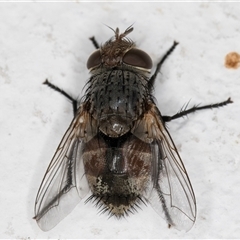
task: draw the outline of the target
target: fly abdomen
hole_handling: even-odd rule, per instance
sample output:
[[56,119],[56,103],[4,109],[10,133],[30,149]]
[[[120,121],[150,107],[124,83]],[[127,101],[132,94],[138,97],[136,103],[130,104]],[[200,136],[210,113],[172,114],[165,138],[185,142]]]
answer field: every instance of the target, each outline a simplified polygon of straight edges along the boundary
[[143,201],[142,195],[148,191],[147,186],[149,185],[151,177],[150,173],[152,168],[152,161],[151,148],[150,144],[143,142],[131,133],[129,133],[118,138],[114,138],[108,137],[101,133],[100,133],[92,139],[84,144],[82,149],[83,159],[87,180],[88,179],[92,193],[90,199],[94,199],[97,205],[102,206],[104,203],[102,210],[107,211],[112,215],[120,217],[133,211],[140,201]]

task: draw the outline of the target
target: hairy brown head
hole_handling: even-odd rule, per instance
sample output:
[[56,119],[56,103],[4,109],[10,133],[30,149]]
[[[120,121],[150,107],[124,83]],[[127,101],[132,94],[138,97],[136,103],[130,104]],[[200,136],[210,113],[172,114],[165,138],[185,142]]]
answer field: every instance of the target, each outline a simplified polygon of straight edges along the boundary
[[122,62],[122,59],[126,52],[130,50],[130,49],[134,47],[134,44],[130,39],[126,38],[126,35],[133,31],[133,27],[131,27],[126,29],[124,33],[120,34],[119,33],[119,28],[116,28],[115,33],[115,37],[112,38],[108,41],[102,46],[100,51],[102,56],[102,63],[107,66],[114,67],[118,65]]
[[119,28],[116,28],[116,30],[111,29],[114,31],[115,35],[101,47],[90,56],[88,60],[87,65],[88,69],[92,70],[102,66],[109,68],[113,68],[119,66],[123,63],[127,65],[141,69],[148,72],[152,69],[152,61],[149,55],[143,51],[135,47],[135,43],[126,36],[133,31],[133,27],[129,26],[123,33],[119,34]]

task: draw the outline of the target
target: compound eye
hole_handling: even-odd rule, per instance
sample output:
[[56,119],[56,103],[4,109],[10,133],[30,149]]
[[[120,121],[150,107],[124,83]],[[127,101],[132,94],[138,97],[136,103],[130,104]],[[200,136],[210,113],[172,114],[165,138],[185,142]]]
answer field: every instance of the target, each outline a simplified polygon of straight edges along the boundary
[[87,68],[90,69],[91,69],[101,64],[101,57],[100,50],[98,50],[96,51],[90,55],[90,56],[87,62]]
[[123,62],[129,65],[146,69],[151,69],[152,67],[152,61],[149,55],[143,51],[139,49],[134,48],[132,49],[131,49],[125,54],[123,58]]

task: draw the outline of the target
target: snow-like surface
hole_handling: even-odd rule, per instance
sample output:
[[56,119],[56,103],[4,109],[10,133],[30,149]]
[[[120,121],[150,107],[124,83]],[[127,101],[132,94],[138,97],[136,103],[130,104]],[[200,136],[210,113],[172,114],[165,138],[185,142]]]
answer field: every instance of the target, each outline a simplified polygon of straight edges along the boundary
[[[239,206],[240,184],[240,69],[231,70],[224,66],[225,55],[233,51],[240,53],[240,3],[235,3],[80,3],[0,3],[0,107],[1,111],[0,118],[0,192],[0,238],[11,238],[166,238],[232,238],[240,237],[240,210]],[[114,34],[105,24],[113,28],[119,27],[123,31],[134,22],[134,32],[129,35],[138,45],[150,55],[155,64],[175,39],[181,43],[164,65],[155,88],[155,95],[162,113],[166,115],[174,114],[191,99],[189,106],[200,103],[207,104],[222,101],[231,96],[235,103],[226,107],[196,113],[168,124],[169,130],[188,171],[196,195],[198,212],[196,222],[192,229],[186,233],[167,228],[166,222],[149,207],[141,206],[143,210],[123,220],[108,219],[107,215],[99,215],[97,210],[93,205],[82,202],[58,225],[49,232],[42,232],[33,219],[34,201],[42,178],[54,152],[72,118],[72,107],[64,97],[41,84],[46,78],[76,97],[83,95],[82,89],[89,76],[86,67],[86,61],[94,49],[88,38],[94,35],[102,44]]]

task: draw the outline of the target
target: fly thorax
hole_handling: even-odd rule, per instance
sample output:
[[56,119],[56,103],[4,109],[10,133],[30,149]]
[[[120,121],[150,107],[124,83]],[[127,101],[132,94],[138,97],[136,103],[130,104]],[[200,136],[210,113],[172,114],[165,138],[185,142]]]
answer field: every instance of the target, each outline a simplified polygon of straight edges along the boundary
[[90,103],[91,107],[90,111],[92,115],[99,123],[99,129],[105,134],[110,137],[118,137],[123,135],[129,131],[132,127],[133,122],[145,111],[145,103],[149,96],[149,91],[147,87],[147,79],[145,75],[133,71],[122,69],[117,69],[115,70],[107,71],[94,75],[91,79],[88,95],[89,96],[88,100]]

